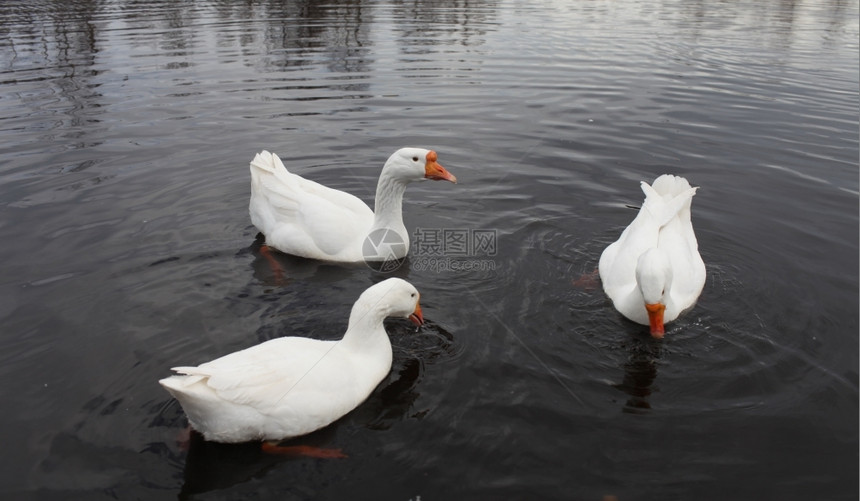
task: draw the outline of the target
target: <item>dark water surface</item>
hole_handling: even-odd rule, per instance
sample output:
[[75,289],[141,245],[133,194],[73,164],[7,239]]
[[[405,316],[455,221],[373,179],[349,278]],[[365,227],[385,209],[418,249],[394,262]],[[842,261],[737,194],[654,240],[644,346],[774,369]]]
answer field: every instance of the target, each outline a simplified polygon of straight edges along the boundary
[[[0,4],[0,291],[0,493],[4,499],[377,499],[398,501],[463,499],[700,500],[857,500],[858,484],[858,1],[580,1],[562,2],[264,1],[6,0]],[[359,266],[341,266],[280,257],[286,280],[279,282],[257,247],[247,211],[250,160],[261,148],[276,151],[295,172],[371,201],[380,167],[391,152],[406,144],[433,148],[460,184],[420,183],[409,187],[404,205],[407,226],[427,237],[484,232],[494,246],[417,252],[395,273],[418,286],[428,325],[416,334],[406,321],[389,322],[395,361],[391,374],[359,409],[305,441],[345,450],[345,461],[263,456],[255,447],[178,443],[186,423],[180,407],[155,383],[175,365],[194,364],[285,334],[334,339],[344,331],[349,308],[362,290],[387,276]],[[631,220],[642,196],[637,183],[669,171],[700,187],[692,213],[709,278],[697,307],[669,327],[665,342],[652,342],[642,327],[622,320],[590,276],[601,252]]]

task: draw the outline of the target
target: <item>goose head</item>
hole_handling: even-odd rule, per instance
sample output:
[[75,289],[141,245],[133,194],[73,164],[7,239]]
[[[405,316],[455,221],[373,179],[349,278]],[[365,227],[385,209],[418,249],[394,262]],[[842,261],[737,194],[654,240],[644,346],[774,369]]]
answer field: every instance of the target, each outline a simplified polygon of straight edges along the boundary
[[652,248],[641,254],[637,262],[636,271],[636,282],[644,302],[644,307],[647,313],[652,337],[662,339],[665,333],[664,324],[664,313],[666,308],[672,281],[673,273],[670,261],[666,253],[657,248]]
[[420,294],[414,286],[407,281],[397,278],[389,278],[367,289],[362,295],[360,300],[372,308],[378,309],[384,317],[397,317],[406,318],[419,326],[424,324],[423,316],[419,302]]
[[456,184],[457,178],[437,162],[437,155],[435,151],[418,148],[401,148],[389,157],[383,168],[383,173],[394,178],[409,182],[425,179],[438,180],[446,180]]

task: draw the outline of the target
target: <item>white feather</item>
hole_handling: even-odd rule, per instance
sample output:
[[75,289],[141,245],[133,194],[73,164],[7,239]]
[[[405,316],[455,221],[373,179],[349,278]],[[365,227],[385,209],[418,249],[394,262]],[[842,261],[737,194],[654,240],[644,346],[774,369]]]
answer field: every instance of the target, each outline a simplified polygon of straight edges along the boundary
[[285,337],[271,340],[200,365],[175,367],[176,375],[160,380],[160,384],[180,402],[193,428],[201,432],[207,440],[223,442],[240,442],[259,439],[274,440],[306,434],[329,424],[347,413],[365,400],[390,370],[392,359],[391,346],[381,321],[388,316],[408,317],[418,306],[418,293],[409,283],[397,278],[392,278],[372,286],[363,293],[353,308],[347,331],[340,341],[328,341],[297,337]]
[[[677,176],[663,175],[656,179],[652,187],[642,181],[642,189],[646,196],[642,206],[634,220],[624,229],[619,238],[605,249],[599,261],[599,272],[605,293],[609,296],[617,310],[630,320],[645,325],[650,324],[645,307],[645,295],[652,295],[642,290],[657,289],[664,292],[658,301],[666,306],[664,322],[675,320],[681,313],[694,305],[704,286],[706,275],[704,263],[698,251],[698,245],[691,221],[691,202],[697,188],[691,188],[686,179]],[[656,285],[662,281],[668,284],[665,289]],[[651,283],[640,283],[646,279]]]
[[[363,260],[363,245],[368,235],[376,228],[390,229],[399,234],[406,245],[394,257],[405,257],[408,246],[408,234],[402,220],[402,196],[408,183],[424,179],[430,150],[414,148],[402,148],[390,156],[380,175],[376,195],[376,213],[357,197],[339,190],[332,189],[289,172],[278,156],[267,151],[257,154],[250,165],[251,177],[251,194],[249,210],[252,223],[265,235],[267,245],[286,253],[309,258],[331,261],[358,262]],[[432,164],[441,168],[433,159]]]

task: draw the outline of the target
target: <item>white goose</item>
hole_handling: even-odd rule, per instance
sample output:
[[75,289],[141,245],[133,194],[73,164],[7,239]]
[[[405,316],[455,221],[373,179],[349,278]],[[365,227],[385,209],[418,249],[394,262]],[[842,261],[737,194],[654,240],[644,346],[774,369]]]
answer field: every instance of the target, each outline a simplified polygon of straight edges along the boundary
[[[402,148],[391,155],[384,165],[378,181],[375,200],[375,213],[357,197],[339,190],[332,189],[288,172],[278,156],[267,151],[257,154],[250,166],[252,180],[249,210],[252,223],[265,235],[267,245],[285,253],[320,260],[347,262],[360,262],[373,255],[380,260],[399,259],[406,256],[409,246],[409,236],[402,219],[402,198],[408,183],[424,179],[447,180],[456,183],[456,178],[437,162],[437,155],[434,151],[417,148]],[[370,233],[375,236],[374,247],[380,239],[392,244],[383,249],[363,248]],[[398,236],[385,238],[385,233],[394,231]]]
[[673,321],[684,311],[692,307],[702,291],[706,278],[705,265],[698,251],[698,245],[691,221],[691,202],[697,188],[691,188],[686,178],[670,175],[661,175],[650,187],[644,180],[641,185],[646,198],[636,217],[616,241],[607,247],[601,255],[598,268],[605,293],[609,296],[617,310],[629,319],[640,324],[649,325],[653,337],[662,338],[665,332],[664,323]]
[[362,403],[389,372],[392,364],[392,348],[382,322],[390,316],[406,317],[420,326],[424,323],[419,303],[419,292],[409,283],[399,278],[390,278],[372,286],[362,293],[352,308],[346,332],[341,340],[317,340],[300,337],[285,337],[271,340],[247,349],[227,355],[196,367],[176,367],[171,370],[181,373],[158,381],[182,406],[192,427],[210,441],[233,443],[257,440],[277,440],[307,434],[330,424]]

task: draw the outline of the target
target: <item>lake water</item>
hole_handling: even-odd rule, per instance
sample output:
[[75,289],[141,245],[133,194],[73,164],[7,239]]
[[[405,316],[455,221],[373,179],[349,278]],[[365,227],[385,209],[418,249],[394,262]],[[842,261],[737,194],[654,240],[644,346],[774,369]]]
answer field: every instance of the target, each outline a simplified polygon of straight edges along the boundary
[[[858,1],[642,1],[266,1],[6,0],[0,6],[0,400],[0,492],[5,499],[372,499],[406,501],[509,499],[648,500],[857,500],[858,492]],[[157,383],[173,366],[195,364],[286,334],[335,339],[343,333],[351,304],[366,287],[388,276],[361,265],[341,266],[279,256],[280,280],[262,255],[247,211],[250,161],[260,149],[275,151],[293,171],[371,202],[379,171],[388,154],[405,145],[433,148],[460,184],[425,182],[410,186],[404,204],[406,225],[427,244],[440,239],[446,248],[419,247],[395,273],[420,289],[427,326],[417,332],[401,319],[388,322],[394,350],[393,371],[362,406],[304,442],[343,449],[349,459],[333,460],[272,457],[255,448],[180,441],[187,423],[180,407]],[[616,313],[592,275],[601,252],[632,219],[643,198],[638,183],[668,172],[684,176],[698,189],[692,215],[709,279],[695,308],[670,325],[660,343]]]

